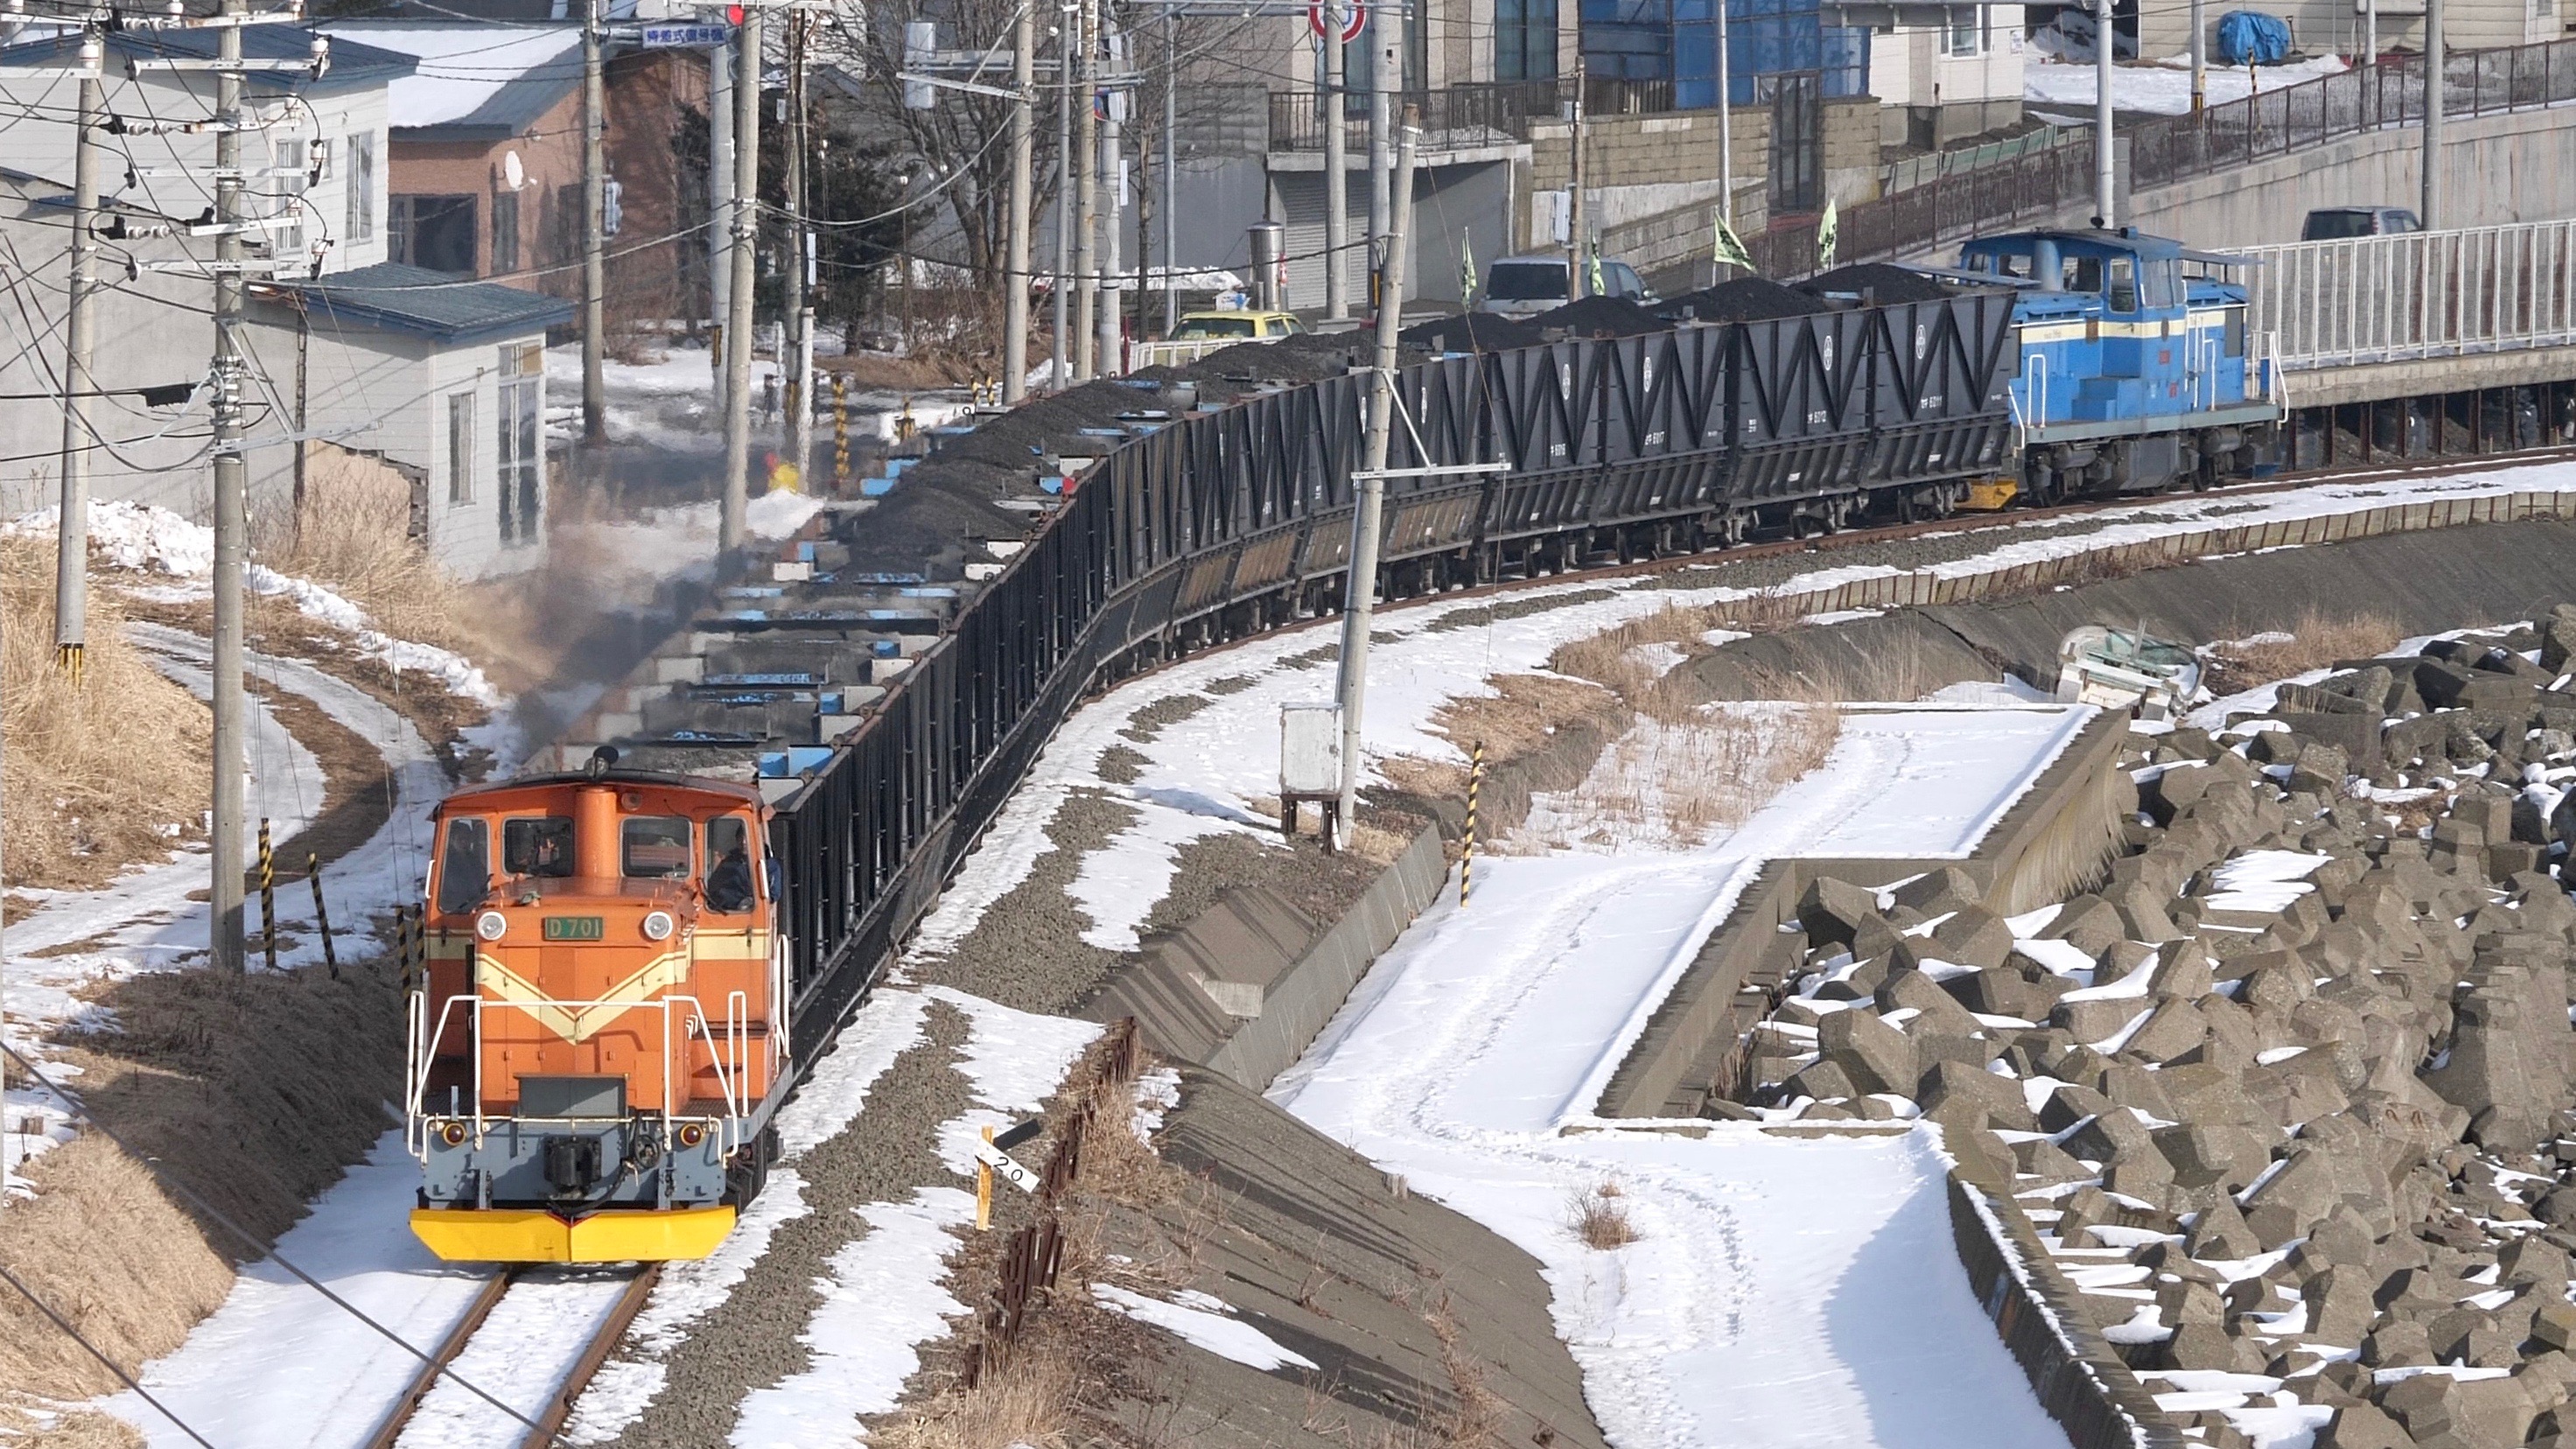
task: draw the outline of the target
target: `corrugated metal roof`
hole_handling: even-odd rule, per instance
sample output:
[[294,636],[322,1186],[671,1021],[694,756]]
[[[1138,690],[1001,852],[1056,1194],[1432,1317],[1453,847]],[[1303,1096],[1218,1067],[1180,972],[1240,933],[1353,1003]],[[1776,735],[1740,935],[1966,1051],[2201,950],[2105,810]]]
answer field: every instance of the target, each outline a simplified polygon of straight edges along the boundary
[[452,343],[538,332],[573,319],[572,302],[495,282],[475,281],[390,261],[305,282],[275,284],[274,291],[307,310],[319,324],[332,319],[428,336]]

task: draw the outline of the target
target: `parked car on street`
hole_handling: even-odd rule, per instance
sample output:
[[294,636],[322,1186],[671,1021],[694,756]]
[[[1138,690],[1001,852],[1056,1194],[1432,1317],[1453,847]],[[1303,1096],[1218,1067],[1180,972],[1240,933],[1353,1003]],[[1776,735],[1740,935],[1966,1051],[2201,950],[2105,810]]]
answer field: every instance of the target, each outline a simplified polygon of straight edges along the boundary
[[2413,232],[2423,230],[2416,213],[2406,208],[2379,206],[2353,206],[2315,209],[2307,213],[2301,233],[2301,241],[2331,240]]
[[[1563,254],[1537,254],[1500,258],[1489,267],[1479,289],[1476,310],[1512,317],[1525,317],[1552,310],[1570,300],[1568,260]],[[1629,264],[1604,258],[1600,264],[1603,295],[1625,299],[1645,305],[1657,300]]]

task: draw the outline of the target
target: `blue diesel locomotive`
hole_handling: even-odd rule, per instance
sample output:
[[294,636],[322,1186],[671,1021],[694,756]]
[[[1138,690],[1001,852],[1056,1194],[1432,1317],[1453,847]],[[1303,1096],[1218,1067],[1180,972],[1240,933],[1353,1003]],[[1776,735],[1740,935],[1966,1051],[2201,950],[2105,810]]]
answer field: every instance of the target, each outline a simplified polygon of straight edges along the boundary
[[2247,289],[2224,274],[2246,263],[2124,227],[2117,230],[2039,230],[1966,242],[1954,280],[2014,287],[2018,360],[2008,390],[2019,443],[2017,473],[1972,491],[1972,505],[1999,506],[2016,495],[2035,504],[2073,497],[2213,484],[2221,477],[2268,471],[2284,411],[2278,370],[2247,328]]

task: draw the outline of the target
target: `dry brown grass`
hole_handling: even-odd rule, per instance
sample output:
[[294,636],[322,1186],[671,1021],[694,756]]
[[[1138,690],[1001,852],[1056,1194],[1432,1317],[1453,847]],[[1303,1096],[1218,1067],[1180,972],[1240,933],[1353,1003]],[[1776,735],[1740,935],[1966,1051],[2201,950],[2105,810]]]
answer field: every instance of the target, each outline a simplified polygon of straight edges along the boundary
[[[99,1134],[84,1135],[31,1164],[36,1199],[9,1207],[0,1258],[129,1372],[176,1347],[196,1321],[221,1301],[232,1279],[229,1264],[264,1250],[383,1131],[385,1091],[400,1069],[401,1027],[398,1002],[381,962],[353,962],[336,981],[319,971],[232,978],[201,970],[145,974],[94,993],[119,1029],[60,1041],[53,1054],[78,1071],[84,1107],[168,1175],[256,1236],[252,1244],[221,1230],[139,1161]],[[114,1378],[14,1294],[0,1294],[0,1387],[70,1400],[115,1389]]]
[[411,537],[411,484],[383,462],[326,445],[315,445],[308,459],[305,501],[290,525],[259,550],[260,561],[280,572],[323,584],[364,609],[378,629],[392,636],[470,653],[475,640],[460,621],[464,615],[462,587],[436,567],[422,543]]
[[1715,829],[1740,825],[1791,783],[1823,763],[1839,737],[1842,715],[1828,704],[1723,704],[1704,707],[1672,722],[1646,718],[1618,738],[1572,795],[1586,828],[1581,840],[1549,843],[1609,843],[1641,837],[1679,847],[1698,845]]
[[1875,650],[1865,659],[1822,660],[1802,670],[1791,672],[1748,664],[1741,673],[1751,697],[1815,705],[1883,701],[1905,702],[1919,699],[1951,683],[1953,677],[1923,656],[1919,641],[1908,639],[1901,648]]
[[1591,1187],[1572,1194],[1567,1207],[1567,1225],[1570,1232],[1590,1248],[1606,1251],[1619,1249],[1638,1241],[1640,1236],[1631,1219],[1622,1188],[1615,1179],[1605,1179]]
[[53,625],[54,553],[49,543],[11,538],[0,542],[0,695],[4,695],[7,750],[0,757],[0,792],[12,807],[0,814],[0,848],[8,884],[77,889],[96,887],[130,864],[163,857],[184,838],[200,838],[209,791],[210,712],[183,688],[159,676],[123,635],[124,614],[112,589],[90,589],[84,680],[77,688],[56,668]]
[[40,1410],[27,1410],[0,1403],[0,1439],[16,1449],[142,1449],[147,1440],[131,1425],[110,1415],[86,1409],[48,1405]]
[[[102,1138],[87,1137],[59,1147],[30,1163],[27,1175],[38,1191],[32,1202],[10,1205],[8,1232],[0,1237],[0,1262],[129,1373],[146,1360],[175,1348],[198,1318],[219,1304],[229,1289],[233,1273],[146,1169]],[[14,1292],[0,1297],[0,1384],[69,1401],[119,1388],[114,1376]]]
[[[1030,1334],[999,1368],[984,1372],[975,1388],[950,1387],[917,1408],[871,1430],[869,1440],[894,1449],[1010,1449],[1021,1444],[1033,1449],[1060,1449],[1071,1442],[1085,1373],[1082,1352],[1066,1333],[1041,1330]],[[1086,1310],[1107,1319],[1110,1315],[1096,1309]]]
[[2378,613],[2330,613],[2311,607],[2287,630],[2211,646],[2208,685],[2217,694],[2228,694],[2330,665],[2339,660],[2369,658],[2385,654],[2405,636],[2395,619]]
[[1584,721],[1615,723],[1624,713],[1618,697],[1601,687],[1574,679],[1535,675],[1499,675],[1487,681],[1498,694],[1449,700],[1433,716],[1433,725],[1462,749],[1481,740],[1489,763],[1519,757],[1541,748],[1556,730]]

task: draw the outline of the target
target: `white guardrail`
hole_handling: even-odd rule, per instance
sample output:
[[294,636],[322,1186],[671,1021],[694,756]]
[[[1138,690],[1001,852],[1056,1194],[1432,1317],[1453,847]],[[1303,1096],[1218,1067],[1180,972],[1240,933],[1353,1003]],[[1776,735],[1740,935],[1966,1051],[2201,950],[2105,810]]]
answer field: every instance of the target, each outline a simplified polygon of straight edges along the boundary
[[2298,370],[2576,345],[2576,219],[2243,248],[2236,253],[2257,264],[2243,273],[2252,293],[2250,329],[2277,336],[2277,366]]

